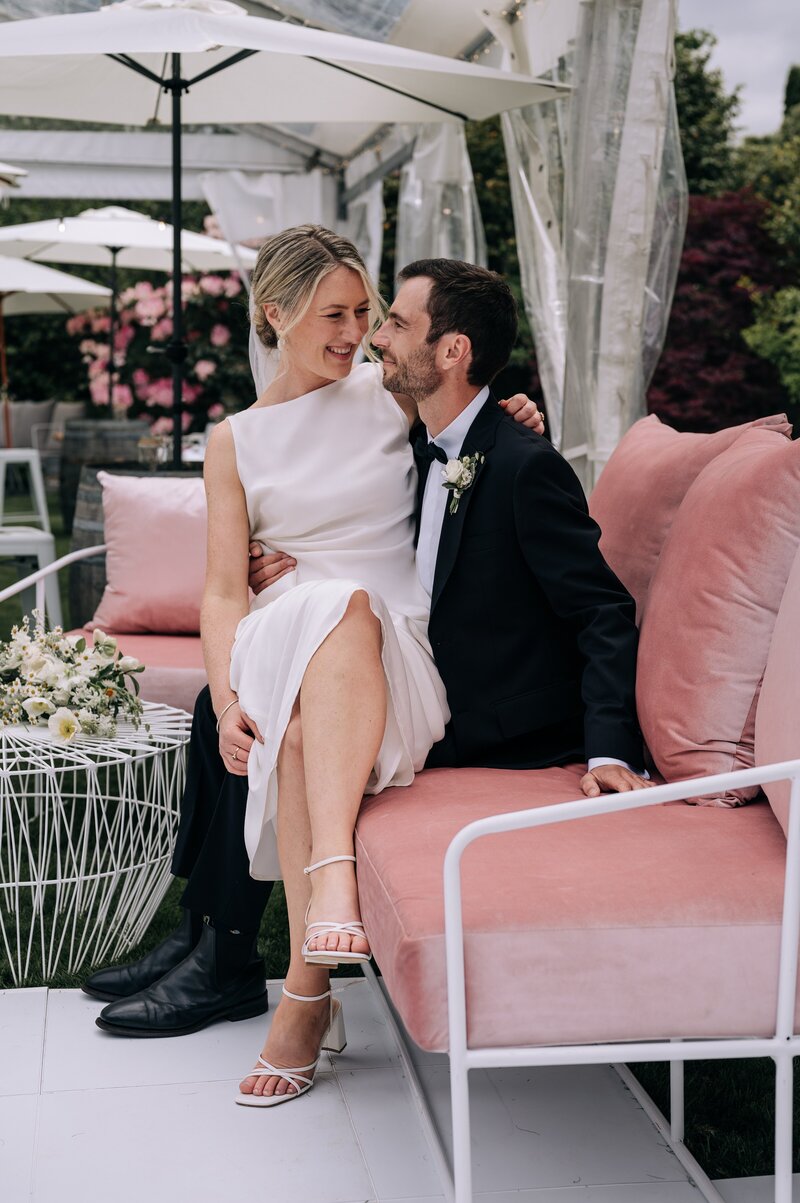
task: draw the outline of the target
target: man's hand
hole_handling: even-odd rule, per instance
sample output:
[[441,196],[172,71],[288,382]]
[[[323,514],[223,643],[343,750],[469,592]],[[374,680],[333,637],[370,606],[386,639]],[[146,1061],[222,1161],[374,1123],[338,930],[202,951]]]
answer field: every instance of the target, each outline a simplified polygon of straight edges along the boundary
[[651,787],[656,783],[639,776],[631,770],[623,766],[615,764],[605,764],[596,767],[581,779],[580,786],[583,793],[589,797],[598,797],[603,792],[616,793]]
[[258,542],[252,542],[249,546],[250,561],[248,582],[250,588],[255,594],[259,594],[282,577],[296,568],[296,561],[283,553],[266,553]]
[[540,435],[544,433],[545,426],[544,419],[536,403],[523,394],[518,393],[507,399],[501,399],[498,403],[504,410],[518,422]]
[[255,740],[263,743],[263,739],[256,725],[236,703],[225,712],[220,722],[219,733],[219,748],[225,768],[233,775],[247,776],[249,753]]

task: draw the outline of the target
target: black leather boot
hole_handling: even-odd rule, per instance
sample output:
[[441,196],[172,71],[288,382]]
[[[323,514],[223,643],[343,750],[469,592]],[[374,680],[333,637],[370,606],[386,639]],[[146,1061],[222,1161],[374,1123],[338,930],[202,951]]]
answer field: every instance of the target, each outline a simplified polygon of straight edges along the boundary
[[106,1001],[113,1001],[131,996],[153,984],[182,961],[191,951],[198,941],[202,922],[189,911],[184,909],[184,916],[179,926],[148,954],[135,963],[123,966],[114,966],[101,970],[90,976],[82,986],[82,990],[90,996]]
[[256,1016],[268,1011],[268,1001],[263,960],[252,957],[223,976],[218,971],[217,934],[213,926],[205,924],[197,945],[184,960],[154,984],[132,996],[112,1003],[103,1009],[96,1021],[101,1030],[117,1035],[146,1038],[188,1035],[222,1019],[239,1020]]

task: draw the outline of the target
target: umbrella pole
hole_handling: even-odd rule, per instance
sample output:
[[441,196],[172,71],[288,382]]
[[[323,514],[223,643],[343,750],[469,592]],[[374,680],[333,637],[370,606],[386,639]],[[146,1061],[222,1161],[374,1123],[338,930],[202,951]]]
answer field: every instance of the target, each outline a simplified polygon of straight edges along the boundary
[[109,351],[109,384],[108,393],[109,415],[113,413],[114,360],[115,327],[117,296],[117,257],[120,247],[108,247],[111,254],[110,284],[111,294],[110,302]]
[[169,87],[172,97],[172,166],[173,288],[172,304],[173,329],[172,338],[168,346],[168,352],[172,365],[173,405],[173,466],[180,469],[182,462],[182,423],[183,405],[182,398],[183,370],[186,357],[186,348],[183,338],[181,233],[182,225],[182,169],[181,146],[181,98],[184,82],[181,78],[181,54],[173,53],[172,58],[172,75]]
[[12,446],[10,408],[8,390],[8,379],[4,324],[3,307],[4,296],[0,293],[0,393],[2,397],[3,421],[5,443],[4,444],[7,449]]

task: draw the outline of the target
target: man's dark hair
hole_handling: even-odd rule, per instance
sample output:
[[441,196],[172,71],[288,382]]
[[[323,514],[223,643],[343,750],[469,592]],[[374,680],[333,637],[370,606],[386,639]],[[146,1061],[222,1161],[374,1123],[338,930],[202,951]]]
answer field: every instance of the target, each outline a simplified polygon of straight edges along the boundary
[[507,363],[516,339],[518,326],[517,307],[512,293],[504,279],[497,273],[467,262],[441,258],[414,261],[400,271],[398,278],[402,282],[418,277],[430,277],[432,284],[427,303],[430,325],[427,342],[433,344],[446,333],[461,333],[468,337],[472,345],[472,358],[467,381],[474,386],[488,385]]

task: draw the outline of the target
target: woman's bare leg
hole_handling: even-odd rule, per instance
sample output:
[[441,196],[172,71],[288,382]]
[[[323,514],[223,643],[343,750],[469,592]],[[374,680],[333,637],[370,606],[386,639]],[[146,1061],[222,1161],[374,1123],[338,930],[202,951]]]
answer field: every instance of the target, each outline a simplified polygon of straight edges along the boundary
[[[366,591],[354,592],[341,623],[328,636],[309,663],[300,692],[300,700],[306,792],[312,843],[309,864],[336,855],[352,853],[355,824],[364,791],[382,742],[386,720],[386,687],[381,655],[382,632],[380,622],[372,612]],[[312,902],[308,920],[344,922],[360,919],[354,865],[350,862],[336,862],[311,875]],[[308,941],[311,950],[368,951],[364,938],[333,934]]]
[[[304,963],[301,952],[305,931],[305,913],[312,887],[302,868],[315,860],[352,851],[355,822],[365,786],[382,742],[386,716],[386,693],[381,656],[381,627],[370,608],[367,593],[355,592],[343,618],[310,661],[278,758],[278,843],[289,917],[291,957],[285,985],[294,993],[313,996],[328,989],[328,970]],[[273,1064],[289,1067],[307,1064],[315,1059],[328,1017],[329,1002],[305,1003],[281,997],[262,1056]],[[360,918],[353,865],[347,861],[326,867],[321,873],[331,879],[323,888],[315,889],[310,921],[318,917],[341,922]],[[294,1090],[283,1078],[262,1076],[246,1078],[240,1085],[244,1093],[282,1094]],[[320,942],[322,947],[367,951],[365,939],[334,935]]]

